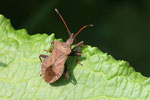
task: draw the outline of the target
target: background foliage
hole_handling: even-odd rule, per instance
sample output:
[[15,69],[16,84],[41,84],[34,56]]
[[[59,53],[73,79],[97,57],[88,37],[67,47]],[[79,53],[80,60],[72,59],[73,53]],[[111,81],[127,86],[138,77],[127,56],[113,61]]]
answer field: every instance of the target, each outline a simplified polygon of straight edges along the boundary
[[105,52],[107,52],[117,59],[122,59],[130,62],[131,65],[134,66],[135,70],[140,72],[146,76],[150,76],[149,69],[150,61],[149,63],[150,57],[150,45],[149,47],[150,39],[150,5],[150,0],[74,0],[76,1],[70,0],[13,0],[3,0],[0,4],[0,13],[4,15],[11,20],[12,24],[16,29],[25,28],[30,34],[41,33],[46,32],[44,33],[50,34],[54,32],[56,33],[56,38],[63,38],[64,40],[68,38],[67,32],[62,22],[59,17],[53,9],[57,7],[62,14],[68,25],[71,31],[75,33],[79,28],[86,24],[93,23],[94,27],[84,30],[77,38],[77,42],[78,41],[84,40],[86,44],[98,47]]

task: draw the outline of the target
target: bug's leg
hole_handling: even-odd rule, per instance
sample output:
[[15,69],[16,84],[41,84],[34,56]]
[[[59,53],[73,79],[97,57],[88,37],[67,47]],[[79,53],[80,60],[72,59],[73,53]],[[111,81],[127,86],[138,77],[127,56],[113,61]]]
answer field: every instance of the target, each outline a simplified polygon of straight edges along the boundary
[[71,56],[81,56],[81,50],[79,49],[74,51],[72,49],[72,52],[68,55]]
[[69,74],[66,63],[65,66],[65,76],[68,81],[69,79]]
[[81,52],[77,52],[73,51],[72,52],[69,56],[80,56],[76,59],[76,63],[80,64],[82,66],[84,64],[79,63],[78,60],[79,60],[81,56]]
[[84,45],[84,41],[80,41],[82,42],[77,43],[73,49],[78,48],[76,47],[83,46]]
[[39,75],[42,76],[42,74]]
[[43,51],[50,52],[52,51],[52,44],[55,42],[51,42],[50,49],[49,50],[45,50]]
[[74,48],[73,48],[71,53],[70,56],[80,56],[76,59],[76,63],[80,64],[82,66],[84,64],[79,63],[78,60],[80,59],[81,55],[81,50],[79,49],[75,51],[73,51],[75,48],[84,46],[84,41],[80,41],[82,42],[77,43]]
[[[41,54],[40,54],[39,58],[41,62],[42,62],[41,56],[43,58],[49,57],[47,55]],[[42,76],[42,74],[39,75]]]
[[76,63],[80,64],[82,66],[84,65],[79,62],[77,61],[79,60],[81,56],[80,56],[76,59]]
[[52,44],[55,42],[52,42],[50,46],[49,52],[53,51],[52,50]]
[[43,58],[49,57],[47,55],[41,54],[40,54],[39,58],[41,62],[42,62],[41,56]]

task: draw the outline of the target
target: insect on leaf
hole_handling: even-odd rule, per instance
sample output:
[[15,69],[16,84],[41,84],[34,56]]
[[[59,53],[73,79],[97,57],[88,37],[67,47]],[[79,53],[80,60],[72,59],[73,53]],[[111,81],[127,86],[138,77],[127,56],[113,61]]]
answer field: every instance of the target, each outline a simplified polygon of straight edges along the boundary
[[45,54],[50,55],[42,50],[49,49],[50,43],[55,40],[53,33],[49,36],[45,34],[41,35],[42,34],[29,35],[25,29],[15,30],[10,23],[10,21],[2,15],[0,15],[0,100],[60,100],[150,100],[150,78],[144,76],[137,72],[132,68],[128,62],[121,60],[116,60],[111,56],[104,53],[97,48],[96,47],[86,46],[82,49],[82,53],[80,62],[84,65],[76,64],[76,57],[70,57],[67,61],[68,68],[70,76],[70,80],[65,80],[64,77],[60,78],[57,82],[51,85],[46,83],[40,75],[41,73],[41,63],[38,57],[41,54]]

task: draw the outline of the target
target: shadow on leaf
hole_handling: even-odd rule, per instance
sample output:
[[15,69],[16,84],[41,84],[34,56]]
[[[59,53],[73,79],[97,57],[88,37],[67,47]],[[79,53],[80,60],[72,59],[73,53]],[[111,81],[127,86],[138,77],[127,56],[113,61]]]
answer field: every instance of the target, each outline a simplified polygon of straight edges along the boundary
[[8,65],[2,62],[0,62],[0,67],[6,67]]

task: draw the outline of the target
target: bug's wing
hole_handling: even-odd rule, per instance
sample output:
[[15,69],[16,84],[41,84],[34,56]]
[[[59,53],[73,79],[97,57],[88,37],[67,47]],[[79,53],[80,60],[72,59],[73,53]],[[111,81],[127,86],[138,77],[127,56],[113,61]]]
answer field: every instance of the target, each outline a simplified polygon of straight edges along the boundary
[[68,57],[69,56],[62,56],[58,58],[60,59],[56,61],[55,64],[50,66],[51,67],[46,68],[45,73],[45,78],[44,78],[47,83],[51,83],[54,82],[59,79],[62,75],[64,71],[64,67],[66,60]]
[[57,74],[53,71],[52,67],[54,66],[51,66],[45,69],[45,71],[44,79],[47,83],[51,83],[55,81],[53,80],[56,75]]
[[53,67],[48,67],[45,72],[45,81],[48,83],[52,83],[59,79],[62,75],[63,73],[64,67],[63,65],[63,68],[62,68],[58,70],[62,70],[58,72],[55,72],[55,70],[51,69]]

